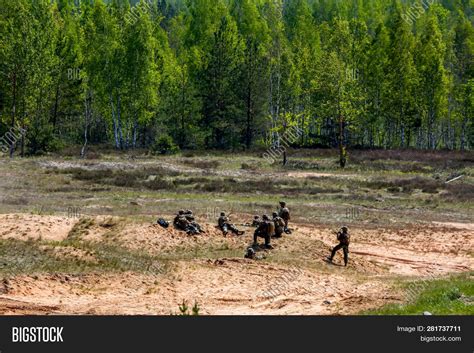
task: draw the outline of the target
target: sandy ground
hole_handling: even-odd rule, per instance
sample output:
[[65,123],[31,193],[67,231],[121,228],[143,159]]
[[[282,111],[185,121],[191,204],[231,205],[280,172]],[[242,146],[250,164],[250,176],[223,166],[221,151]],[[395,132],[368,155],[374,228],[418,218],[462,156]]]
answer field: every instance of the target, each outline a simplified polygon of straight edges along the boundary
[[[321,226],[305,224],[294,225],[294,233],[274,241],[275,249],[267,255],[267,260],[248,260],[243,258],[244,249],[251,243],[250,231],[243,237],[224,237],[212,225],[204,224],[207,233],[200,236],[188,236],[173,229],[166,230],[156,225],[136,223],[132,224],[115,219],[113,236],[109,231],[110,218],[98,217],[81,239],[95,242],[110,241],[132,249],[169,256],[172,261],[171,270],[160,274],[119,273],[57,274],[19,275],[0,280],[0,314],[170,314],[178,312],[178,305],[184,300],[198,303],[202,314],[348,314],[404,299],[401,294],[390,289],[391,280],[400,277],[425,277],[432,278],[458,272],[468,271],[474,268],[472,253],[474,242],[472,224],[448,224],[438,223],[428,227],[412,227],[401,230],[389,229],[351,229],[352,239],[349,268],[341,267],[342,259],[340,253],[332,266],[323,261],[335,243],[334,230]],[[58,217],[20,214],[0,214],[0,238],[25,240],[65,240],[78,220]],[[204,256],[194,257],[189,249],[204,249],[211,245],[236,249],[235,257],[212,258]],[[93,256],[73,249],[57,248],[58,256],[82,258],[94,262]],[[284,261],[270,261],[272,256],[276,258],[289,255],[298,260],[298,266]],[[175,249],[186,249],[187,258],[181,258]]]

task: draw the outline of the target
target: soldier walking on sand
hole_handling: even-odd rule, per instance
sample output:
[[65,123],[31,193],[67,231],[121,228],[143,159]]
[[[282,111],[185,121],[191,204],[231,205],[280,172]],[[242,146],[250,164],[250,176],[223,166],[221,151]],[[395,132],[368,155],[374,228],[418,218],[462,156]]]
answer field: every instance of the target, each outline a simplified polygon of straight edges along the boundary
[[344,263],[346,267],[348,263],[349,246],[350,242],[350,236],[348,232],[348,228],[344,225],[338,233],[337,231],[337,239],[340,243],[334,247],[331,253],[331,256],[327,259],[331,262],[332,262],[335,255],[338,250],[343,249],[344,257]]

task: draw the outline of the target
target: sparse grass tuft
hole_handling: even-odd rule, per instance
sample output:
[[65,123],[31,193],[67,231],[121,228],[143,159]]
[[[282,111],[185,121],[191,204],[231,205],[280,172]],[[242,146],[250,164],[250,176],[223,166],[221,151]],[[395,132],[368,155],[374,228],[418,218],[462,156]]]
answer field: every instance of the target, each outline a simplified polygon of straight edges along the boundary
[[217,160],[204,160],[196,159],[198,160],[189,159],[185,159],[181,161],[183,164],[197,168],[204,169],[215,169],[219,167],[221,163]]
[[405,287],[408,296],[414,296],[409,301],[403,304],[390,304],[378,309],[371,310],[363,313],[371,315],[422,315],[426,310],[434,315],[474,315],[474,272],[471,272],[451,277],[447,279],[442,279],[430,281],[423,281],[422,285],[416,282],[406,284]]
[[[69,239],[60,242],[22,241],[12,239],[0,240],[0,275],[13,276],[19,274],[60,273],[118,272],[131,271],[138,273],[157,274],[165,273],[167,267],[166,262],[157,256],[153,256],[143,251],[133,251],[117,245],[102,243],[84,242],[73,239]],[[65,247],[78,249],[92,256],[85,258],[57,257],[54,249]]]
[[180,313],[180,315],[185,316],[199,316],[200,307],[199,306],[197,302],[196,301],[191,309],[191,312],[189,311],[189,307],[186,301],[184,299],[182,303],[178,306]]

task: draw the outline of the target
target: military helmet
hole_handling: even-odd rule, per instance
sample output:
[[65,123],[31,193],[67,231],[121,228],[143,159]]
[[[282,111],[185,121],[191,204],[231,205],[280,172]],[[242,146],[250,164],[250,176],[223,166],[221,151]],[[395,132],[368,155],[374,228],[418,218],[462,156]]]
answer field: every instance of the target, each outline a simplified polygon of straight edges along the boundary
[[268,220],[269,219],[267,215],[265,213],[262,217],[263,220]]
[[189,214],[192,215],[193,213],[191,210],[187,209],[188,210],[184,211],[185,214]]
[[255,256],[255,251],[252,247],[248,247],[246,251],[245,257],[247,258],[251,258]]
[[182,215],[186,212],[185,211],[181,209],[181,210],[178,211],[179,216],[180,215]]
[[347,232],[348,231],[348,227],[346,226],[342,226],[341,229],[343,232]]
[[278,216],[277,212],[273,212],[272,215],[273,219],[274,218]]
[[282,201],[280,201],[279,204],[283,207],[287,206],[286,205],[286,202]]
[[225,212],[221,212],[220,215],[221,216],[225,216]]
[[260,216],[256,215],[254,217],[255,221],[256,220],[260,218]]

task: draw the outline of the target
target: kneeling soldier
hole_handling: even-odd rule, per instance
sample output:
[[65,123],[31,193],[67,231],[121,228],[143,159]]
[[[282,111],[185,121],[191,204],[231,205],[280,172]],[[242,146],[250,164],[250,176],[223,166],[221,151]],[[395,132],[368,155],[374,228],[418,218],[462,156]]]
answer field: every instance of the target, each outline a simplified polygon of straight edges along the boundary
[[284,231],[285,224],[282,218],[278,216],[279,215],[275,212],[272,213],[272,214],[275,231],[274,237],[277,238],[283,237],[282,236],[282,235]]
[[284,232],[288,234],[292,233],[291,232],[288,227],[288,224],[291,217],[290,216],[290,212],[288,208],[287,209],[286,204],[283,200],[279,202],[280,206],[278,216],[282,218],[284,222]]
[[262,221],[257,228],[254,233],[254,240],[253,245],[257,247],[258,243],[257,238],[260,237],[265,239],[265,248],[270,249],[274,248],[270,245],[271,231],[271,224],[267,215],[263,215],[262,220]]

